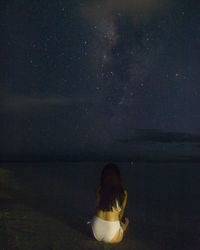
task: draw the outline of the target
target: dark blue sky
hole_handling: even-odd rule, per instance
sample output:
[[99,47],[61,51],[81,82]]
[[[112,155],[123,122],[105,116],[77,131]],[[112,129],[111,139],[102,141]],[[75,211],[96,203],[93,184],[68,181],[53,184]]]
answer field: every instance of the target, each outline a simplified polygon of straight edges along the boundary
[[1,8],[1,64],[2,68],[0,88],[1,104],[0,114],[1,118],[0,127],[1,138],[3,142],[0,147],[1,159],[6,160],[26,159],[105,160],[187,160],[199,159],[200,137],[200,30],[200,16],[199,9],[200,5],[198,1],[187,1],[141,0],[133,1],[129,0],[119,1],[76,1],[6,1]]

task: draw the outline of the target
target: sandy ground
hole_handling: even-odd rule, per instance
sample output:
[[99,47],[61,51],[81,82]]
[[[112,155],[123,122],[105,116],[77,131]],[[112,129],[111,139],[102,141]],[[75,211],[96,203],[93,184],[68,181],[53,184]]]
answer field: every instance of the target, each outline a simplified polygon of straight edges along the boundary
[[[25,250],[32,249],[83,249],[133,249],[140,250],[150,249],[154,250],[169,249],[183,250],[185,249],[197,250],[200,245],[198,228],[199,222],[199,216],[195,215],[188,217],[189,223],[193,225],[190,230],[181,228],[172,221],[169,220],[173,217],[166,218],[156,217],[155,211],[151,221],[145,221],[143,214],[133,206],[134,216],[131,216],[131,204],[128,208],[127,214],[129,214],[130,224],[124,236],[123,241],[117,244],[108,244],[101,242],[97,242],[92,235],[90,225],[85,224],[91,217],[93,207],[90,211],[82,209],[84,202],[79,196],[83,196],[87,189],[81,191],[71,187],[70,192],[70,198],[74,201],[72,205],[59,193],[63,188],[63,183],[61,179],[55,181],[56,177],[54,176],[50,182],[49,176],[45,175],[45,180],[43,174],[38,170],[35,172],[30,168],[18,170],[10,169],[1,167],[0,171],[0,245],[2,250],[13,249]],[[36,178],[36,174],[38,179],[31,184],[30,177]],[[54,194],[51,189],[52,183],[53,179],[53,186]],[[69,187],[69,183],[64,184]],[[39,187],[35,187],[36,183]],[[90,200],[90,193],[88,195]]]
[[[113,245],[97,242],[93,237],[89,226],[83,228],[83,225],[70,225],[67,220],[63,218],[60,214],[56,216],[56,214],[53,210],[43,208],[37,204],[37,208],[30,204],[24,198],[24,202],[16,199],[12,199],[12,195],[8,191],[5,193],[1,192],[0,228],[0,235],[1,249],[18,249],[22,250],[35,249],[103,249],[152,249],[145,246],[146,244],[137,241],[128,237],[128,232],[125,236],[123,242]],[[6,193],[11,195],[6,195]]]

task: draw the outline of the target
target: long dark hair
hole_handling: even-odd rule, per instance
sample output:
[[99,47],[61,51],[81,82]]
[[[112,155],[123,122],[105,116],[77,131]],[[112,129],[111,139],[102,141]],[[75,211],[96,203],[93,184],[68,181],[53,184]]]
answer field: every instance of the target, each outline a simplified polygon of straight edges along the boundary
[[107,163],[104,167],[101,174],[100,183],[100,190],[99,195],[100,193],[100,198],[98,206],[98,209],[100,209],[104,211],[110,211],[112,210],[112,206],[116,208],[116,200],[117,200],[120,207],[122,207],[123,200],[125,195],[124,190],[121,183],[121,177],[120,172],[118,168],[115,164],[111,163]]

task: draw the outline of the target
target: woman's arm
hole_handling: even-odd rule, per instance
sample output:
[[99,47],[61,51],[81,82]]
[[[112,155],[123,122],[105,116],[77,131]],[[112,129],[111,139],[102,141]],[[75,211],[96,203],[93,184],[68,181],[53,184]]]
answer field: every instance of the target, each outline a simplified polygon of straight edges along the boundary
[[125,189],[125,197],[122,205],[122,209],[119,214],[119,219],[121,222],[122,216],[123,218],[125,208],[127,201],[127,192]]

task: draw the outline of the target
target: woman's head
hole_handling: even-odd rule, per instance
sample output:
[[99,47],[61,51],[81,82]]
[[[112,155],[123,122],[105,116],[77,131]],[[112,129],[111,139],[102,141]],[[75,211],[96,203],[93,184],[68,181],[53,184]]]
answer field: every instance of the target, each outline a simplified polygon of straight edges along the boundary
[[121,185],[121,179],[120,172],[118,168],[115,164],[111,163],[109,163],[105,165],[102,171],[101,176],[101,186],[117,186]]
[[100,184],[101,189],[100,190],[100,199],[98,208],[104,211],[108,211],[112,210],[112,206],[116,207],[116,199],[118,202],[120,207],[121,206],[124,199],[124,190],[121,183],[121,177],[120,172],[118,168],[115,164],[111,163],[107,163],[104,167],[101,173]]

